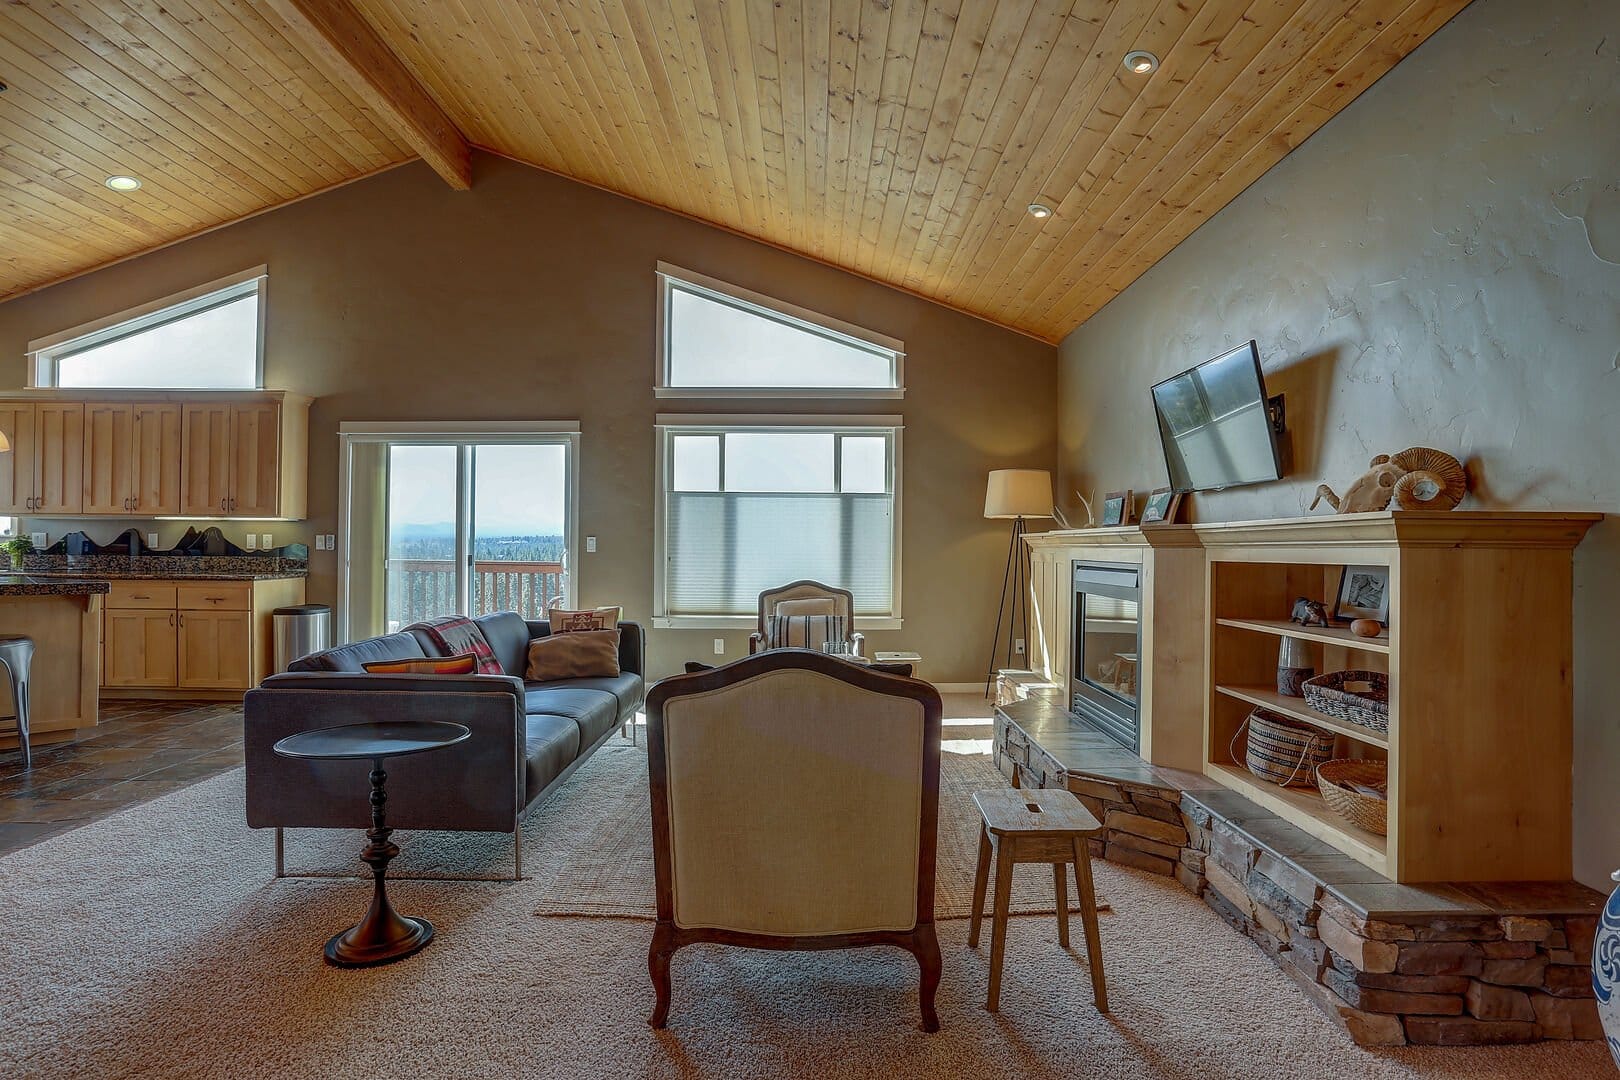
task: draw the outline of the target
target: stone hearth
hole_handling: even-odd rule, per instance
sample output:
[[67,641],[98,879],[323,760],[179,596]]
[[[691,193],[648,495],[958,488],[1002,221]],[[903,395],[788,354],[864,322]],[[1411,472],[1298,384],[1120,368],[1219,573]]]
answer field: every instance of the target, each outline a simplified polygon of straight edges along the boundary
[[1602,1037],[1588,967],[1602,895],[1576,883],[1534,883],[1402,885],[1391,882],[1261,807],[1199,774],[1151,766],[1068,713],[1054,694],[1032,689],[1025,698],[997,706],[994,756],[998,766],[1016,786],[1066,787],[1106,826],[1102,838],[1091,841],[1094,855],[1176,879],[1256,944],[1362,1045],[1488,1044]]

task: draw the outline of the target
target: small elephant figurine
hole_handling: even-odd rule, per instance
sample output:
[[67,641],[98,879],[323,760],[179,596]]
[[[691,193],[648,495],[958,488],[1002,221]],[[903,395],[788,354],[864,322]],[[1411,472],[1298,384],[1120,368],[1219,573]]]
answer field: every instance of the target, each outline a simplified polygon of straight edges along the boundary
[[1294,602],[1290,621],[1307,627],[1315,625],[1325,627],[1329,626],[1328,615],[1324,604],[1301,596]]

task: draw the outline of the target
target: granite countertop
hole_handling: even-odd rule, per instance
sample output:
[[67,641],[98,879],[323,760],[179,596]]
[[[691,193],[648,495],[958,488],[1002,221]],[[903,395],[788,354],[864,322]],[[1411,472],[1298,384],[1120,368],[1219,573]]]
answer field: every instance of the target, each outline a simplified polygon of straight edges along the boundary
[[51,576],[16,574],[0,574],[0,598],[11,596],[79,596],[109,593],[111,584],[106,579],[89,579],[82,577]]
[[261,580],[305,578],[308,564],[302,560],[273,556],[227,556],[118,555],[104,553],[81,556],[30,555],[22,573],[42,579],[175,580]]
[[30,570],[28,577],[44,581],[56,581],[93,579],[108,580],[147,580],[214,581],[290,579],[307,577],[307,572],[300,570],[265,571],[261,572],[241,571],[236,572],[216,571],[189,573],[179,571],[125,570],[113,570],[100,568],[92,570]]

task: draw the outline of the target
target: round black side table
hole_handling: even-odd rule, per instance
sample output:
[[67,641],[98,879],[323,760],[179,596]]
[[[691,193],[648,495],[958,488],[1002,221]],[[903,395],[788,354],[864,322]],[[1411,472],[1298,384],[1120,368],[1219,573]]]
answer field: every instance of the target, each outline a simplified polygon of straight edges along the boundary
[[298,733],[279,740],[273,748],[277,754],[290,758],[314,760],[372,760],[371,789],[372,827],[366,832],[369,841],[360,858],[373,869],[374,895],[366,917],[358,924],[333,936],[325,945],[326,962],[343,967],[365,967],[391,962],[418,952],[434,938],[434,927],[427,919],[399,915],[388,900],[385,888],[385,870],[400,849],[388,839],[393,830],[385,825],[385,759],[440,749],[459,743],[471,736],[469,727],[450,722],[406,721],[391,723],[368,723],[324,728]]

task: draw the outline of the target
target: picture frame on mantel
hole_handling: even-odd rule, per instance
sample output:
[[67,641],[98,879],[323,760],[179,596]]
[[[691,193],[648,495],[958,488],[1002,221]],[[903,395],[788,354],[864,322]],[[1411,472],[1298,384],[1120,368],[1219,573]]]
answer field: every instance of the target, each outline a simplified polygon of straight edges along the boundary
[[1182,492],[1166,487],[1151,491],[1147,496],[1141,514],[1141,524],[1172,524],[1176,521],[1182,496]]
[[1121,491],[1107,492],[1104,497],[1104,505],[1100,525],[1104,527],[1127,525],[1133,522],[1133,492],[1129,489]]

